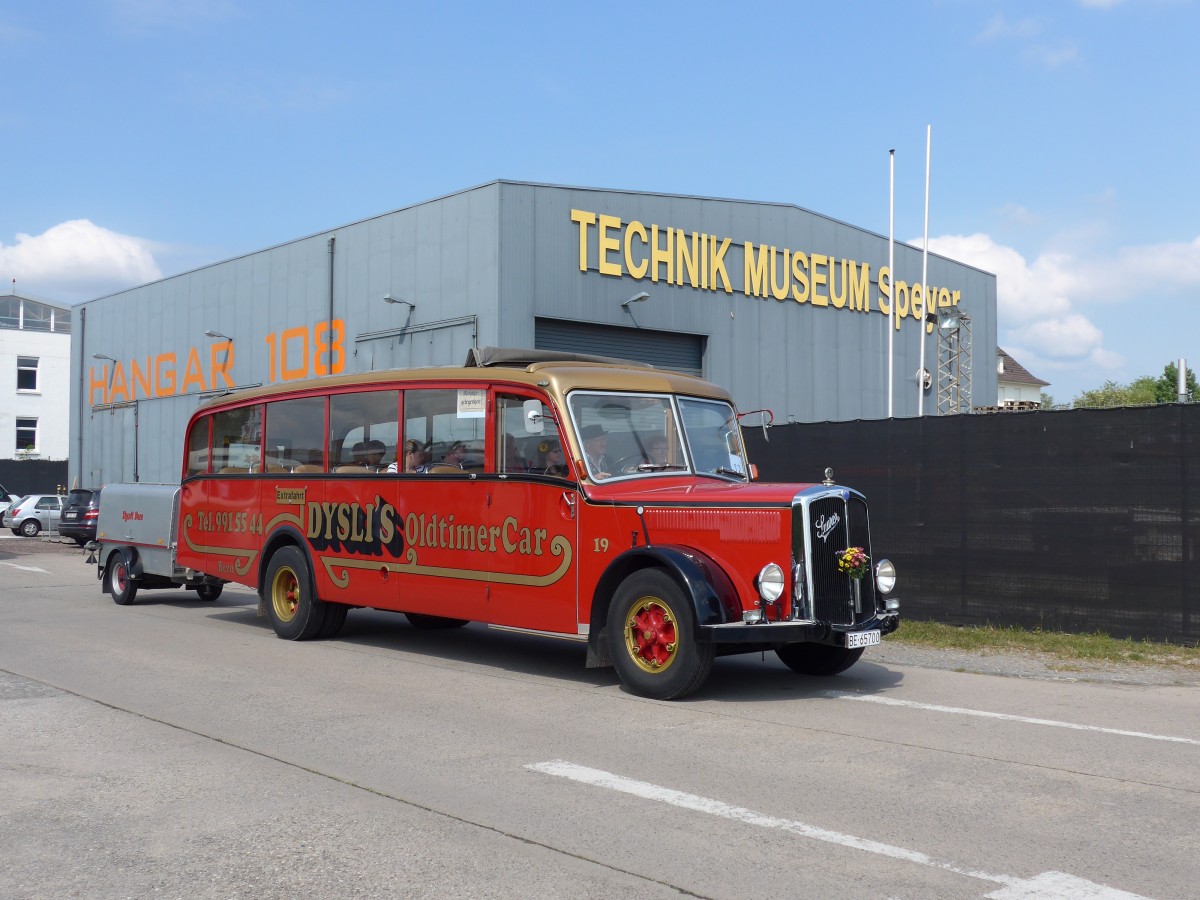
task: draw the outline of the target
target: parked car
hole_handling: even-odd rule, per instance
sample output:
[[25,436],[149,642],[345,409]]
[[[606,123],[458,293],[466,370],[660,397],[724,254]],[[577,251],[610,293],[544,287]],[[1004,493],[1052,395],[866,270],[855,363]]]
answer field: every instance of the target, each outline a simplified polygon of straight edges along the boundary
[[76,489],[69,491],[65,498],[58,529],[61,536],[73,538],[77,544],[82,547],[88,542],[95,539],[101,491],[88,489]]
[[10,528],[14,534],[35,537],[42,530],[54,530],[58,527],[62,506],[63,497],[55,494],[34,494],[23,497],[12,503],[3,516],[3,525]]
[[17,495],[11,493],[0,483],[0,518],[8,508],[12,502],[18,499]]

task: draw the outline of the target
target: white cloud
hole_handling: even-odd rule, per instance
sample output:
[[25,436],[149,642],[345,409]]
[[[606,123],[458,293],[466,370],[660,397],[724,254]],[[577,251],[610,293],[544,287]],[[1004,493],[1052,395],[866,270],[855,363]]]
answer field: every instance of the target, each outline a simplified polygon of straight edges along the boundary
[[10,246],[0,243],[0,275],[6,288],[15,277],[17,293],[27,293],[50,301],[69,302],[97,297],[117,290],[158,279],[163,275],[154,258],[155,244],[144,239],[122,234],[100,227],[85,219],[62,222],[39,235],[17,234],[15,244]]

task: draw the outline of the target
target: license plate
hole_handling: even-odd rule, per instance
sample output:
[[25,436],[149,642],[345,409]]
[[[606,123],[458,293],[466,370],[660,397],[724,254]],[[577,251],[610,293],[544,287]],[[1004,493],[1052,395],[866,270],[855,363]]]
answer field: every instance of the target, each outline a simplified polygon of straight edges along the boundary
[[65,512],[62,516],[64,520],[72,520],[77,518],[78,513],[74,511]]
[[850,633],[845,634],[847,648],[857,648],[880,644],[881,633],[878,629],[864,632]]

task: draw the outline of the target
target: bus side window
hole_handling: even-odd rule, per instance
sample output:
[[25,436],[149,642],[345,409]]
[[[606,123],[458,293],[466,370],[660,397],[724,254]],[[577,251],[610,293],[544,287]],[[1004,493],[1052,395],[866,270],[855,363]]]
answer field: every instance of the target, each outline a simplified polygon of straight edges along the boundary
[[206,416],[195,421],[193,428],[188,438],[186,467],[187,475],[206,474],[209,470],[209,441],[212,416]]
[[261,470],[261,428],[263,407],[259,404],[217,412],[212,418],[212,436],[211,471],[226,474],[238,474]]
[[427,461],[427,471],[437,474],[455,474],[482,470],[485,466],[484,454],[486,421],[477,402],[480,391],[476,389],[414,389],[405,392],[405,438],[418,441],[425,449]]
[[390,463],[397,460],[399,396],[399,390],[381,390],[331,395],[329,401],[329,427],[327,439],[329,470],[336,474],[354,474],[386,472]]
[[325,397],[306,397],[268,403],[266,409],[266,458],[264,470],[269,472],[324,471],[323,459],[325,404]]

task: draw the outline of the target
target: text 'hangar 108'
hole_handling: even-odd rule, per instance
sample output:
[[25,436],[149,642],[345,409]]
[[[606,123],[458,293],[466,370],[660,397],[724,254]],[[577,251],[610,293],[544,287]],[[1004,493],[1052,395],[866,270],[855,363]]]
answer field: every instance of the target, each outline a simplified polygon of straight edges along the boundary
[[[394,368],[461,364],[474,346],[521,347],[612,356],[701,376],[728,389],[741,410],[771,409],[777,423],[885,418],[964,412],[975,398],[996,397],[995,366],[978,364],[972,378],[968,360],[996,358],[996,279],[989,273],[930,253],[923,291],[921,248],[896,242],[891,275],[888,238],[791,205],[497,181],[80,304],[73,310],[71,480],[89,484],[129,481],[178,482],[184,427],[199,402],[237,388]],[[939,320],[957,327],[948,340]]]

